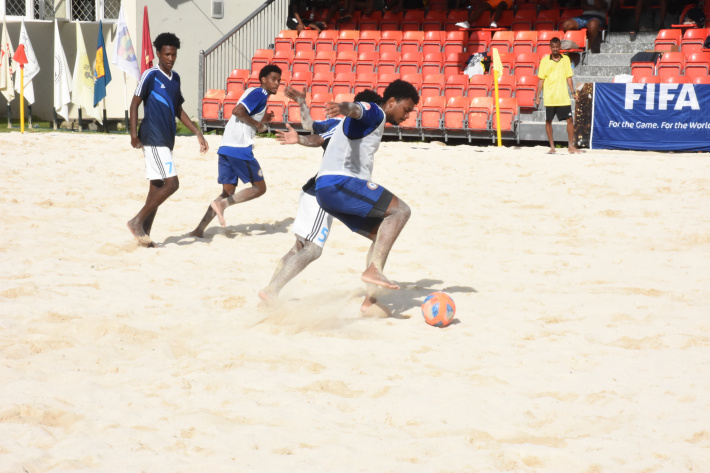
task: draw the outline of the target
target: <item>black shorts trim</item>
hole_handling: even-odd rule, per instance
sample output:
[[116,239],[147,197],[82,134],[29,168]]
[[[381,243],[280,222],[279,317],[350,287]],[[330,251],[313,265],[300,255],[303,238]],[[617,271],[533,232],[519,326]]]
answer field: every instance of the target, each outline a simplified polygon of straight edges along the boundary
[[559,121],[565,121],[569,119],[573,118],[571,104],[566,106],[546,106],[546,121],[552,121],[555,115]]

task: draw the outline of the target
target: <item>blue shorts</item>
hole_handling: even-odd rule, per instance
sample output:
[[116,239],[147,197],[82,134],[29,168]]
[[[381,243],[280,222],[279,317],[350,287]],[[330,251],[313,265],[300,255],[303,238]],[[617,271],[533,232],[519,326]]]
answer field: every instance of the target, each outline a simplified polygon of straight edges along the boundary
[[238,149],[243,151],[233,153],[242,155],[240,157],[230,156],[219,153],[218,168],[218,184],[225,184],[238,185],[238,178],[244,183],[252,183],[264,180],[263,173],[258,162],[254,157],[251,146],[243,148],[232,148],[232,150]]
[[316,184],[316,197],[320,206],[334,217],[343,223],[352,231],[367,236],[380,225],[384,218],[387,209],[394,195],[383,187],[373,182],[353,177],[343,176],[324,176],[319,178]]
[[586,28],[590,20],[595,19],[599,21],[599,28],[605,28],[605,18],[595,15],[581,15],[581,16],[573,18],[577,24],[580,29]]

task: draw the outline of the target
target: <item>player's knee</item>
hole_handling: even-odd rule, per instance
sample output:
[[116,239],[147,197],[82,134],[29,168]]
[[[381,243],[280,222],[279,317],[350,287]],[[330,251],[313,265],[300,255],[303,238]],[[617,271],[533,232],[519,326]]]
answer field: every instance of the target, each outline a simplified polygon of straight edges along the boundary
[[171,194],[175,192],[179,189],[179,181],[176,175],[174,178],[170,178],[166,179],[165,184],[167,188],[167,189]]
[[314,243],[309,241],[307,241],[303,248],[303,250],[306,254],[311,262],[314,261],[320,257],[322,253],[322,248]]
[[267,185],[266,187],[265,181],[260,181],[256,183],[255,182],[254,186],[256,190],[256,196],[259,197],[265,194],[267,190]]
[[411,216],[411,208],[404,202],[400,200],[399,205],[398,214],[399,212],[406,222]]

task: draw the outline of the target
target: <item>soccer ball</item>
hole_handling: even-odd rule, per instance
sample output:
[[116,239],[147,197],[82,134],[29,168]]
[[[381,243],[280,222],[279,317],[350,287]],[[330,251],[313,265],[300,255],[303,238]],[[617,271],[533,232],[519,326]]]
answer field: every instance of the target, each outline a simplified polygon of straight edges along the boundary
[[456,309],[454,301],[446,294],[442,292],[435,292],[426,297],[422,305],[422,313],[425,320],[430,325],[438,327],[445,327],[453,321]]

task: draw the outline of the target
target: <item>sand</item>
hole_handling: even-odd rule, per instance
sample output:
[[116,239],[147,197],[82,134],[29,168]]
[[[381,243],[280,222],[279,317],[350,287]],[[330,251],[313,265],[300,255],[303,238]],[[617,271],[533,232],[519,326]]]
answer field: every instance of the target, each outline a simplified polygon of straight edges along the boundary
[[[182,187],[159,210],[151,235],[164,249],[138,248],[124,225],[140,208],[147,192],[142,156],[123,135],[0,134],[0,473],[109,472],[706,472],[710,470],[710,166],[709,155],[590,151],[580,156],[546,155],[547,148],[445,146],[441,143],[383,143],[375,164],[375,180],[409,203],[414,213],[391,254],[385,274],[403,287],[381,299],[393,315],[363,317],[359,310],[368,241],[336,223],[322,257],[283,289],[284,306],[274,311],[259,310],[256,292],[267,284],[279,259],[295,241],[290,231],[301,185],[318,169],[321,151],[259,139],[254,152],[264,169],[269,191],[260,199],[227,209],[225,230],[214,221],[201,241],[188,236],[220,189],[216,182],[217,135],[208,137],[211,152],[200,157],[195,137],[178,137],[175,154]],[[434,291],[447,291],[458,305],[455,324],[440,330],[424,323],[419,307],[425,296]]]

